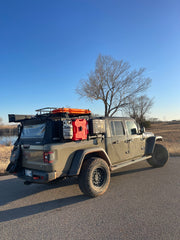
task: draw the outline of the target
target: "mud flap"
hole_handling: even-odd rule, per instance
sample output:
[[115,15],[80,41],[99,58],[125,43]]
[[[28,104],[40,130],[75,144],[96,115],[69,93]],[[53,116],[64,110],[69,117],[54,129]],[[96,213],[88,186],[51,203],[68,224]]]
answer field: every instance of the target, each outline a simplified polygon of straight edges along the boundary
[[14,147],[11,154],[10,161],[10,162],[6,170],[7,172],[11,173],[18,172],[16,171],[20,170],[21,166],[21,145],[16,145],[18,146],[14,146]]

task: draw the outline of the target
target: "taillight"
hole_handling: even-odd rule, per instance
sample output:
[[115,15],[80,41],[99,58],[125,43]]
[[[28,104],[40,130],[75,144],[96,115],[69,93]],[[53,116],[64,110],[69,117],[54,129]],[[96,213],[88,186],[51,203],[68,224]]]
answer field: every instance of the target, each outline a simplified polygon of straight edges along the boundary
[[48,152],[44,152],[43,155],[44,163],[52,163],[54,160],[54,152],[50,151]]

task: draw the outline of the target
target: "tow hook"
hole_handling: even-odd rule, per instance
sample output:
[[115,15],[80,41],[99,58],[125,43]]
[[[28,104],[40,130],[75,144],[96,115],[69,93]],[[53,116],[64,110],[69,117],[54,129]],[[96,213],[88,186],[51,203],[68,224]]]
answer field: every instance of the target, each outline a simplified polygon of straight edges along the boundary
[[25,180],[24,185],[28,185],[32,184],[32,182],[26,181]]

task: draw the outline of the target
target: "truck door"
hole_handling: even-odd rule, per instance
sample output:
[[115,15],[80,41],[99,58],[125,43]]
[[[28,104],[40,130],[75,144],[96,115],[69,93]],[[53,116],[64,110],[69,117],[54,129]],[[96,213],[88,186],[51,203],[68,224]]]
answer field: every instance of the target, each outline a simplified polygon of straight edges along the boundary
[[114,164],[124,161],[128,159],[128,147],[127,136],[126,136],[123,124],[124,123],[120,120],[110,120],[108,121],[109,125],[110,136],[108,137],[107,138],[107,151],[113,165]]
[[128,139],[127,138],[129,149],[129,155],[130,159],[136,158],[138,157],[142,157],[144,155],[145,147],[145,138],[143,138],[142,134],[138,134],[138,131],[136,123],[134,120],[127,120],[125,121],[127,133]]

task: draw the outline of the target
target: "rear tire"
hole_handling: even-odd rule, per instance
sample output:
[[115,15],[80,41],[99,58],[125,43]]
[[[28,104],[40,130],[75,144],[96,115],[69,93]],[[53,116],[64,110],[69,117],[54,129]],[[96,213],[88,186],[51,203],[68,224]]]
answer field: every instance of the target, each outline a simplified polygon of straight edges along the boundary
[[94,158],[87,159],[83,164],[79,177],[79,186],[81,191],[86,195],[92,197],[96,197],[101,195],[105,193],[108,188],[110,181],[110,170],[108,165],[103,159],[97,158],[94,157]]
[[163,167],[166,163],[168,161],[168,157],[169,157],[167,149],[162,145],[160,144],[155,144],[154,152],[153,153],[152,158],[148,159],[147,161],[151,166],[156,168],[157,167]]

